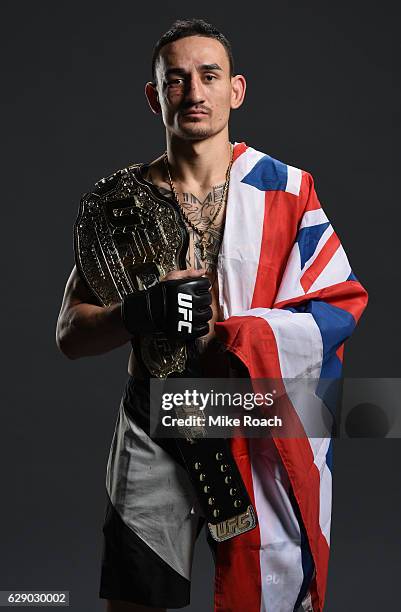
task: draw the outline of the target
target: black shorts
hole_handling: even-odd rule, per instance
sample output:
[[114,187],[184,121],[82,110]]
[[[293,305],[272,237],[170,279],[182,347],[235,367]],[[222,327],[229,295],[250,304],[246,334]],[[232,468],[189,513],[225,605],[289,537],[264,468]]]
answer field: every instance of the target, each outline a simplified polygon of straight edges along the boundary
[[[190,581],[175,570],[142,540],[122,519],[107,496],[106,516],[103,528],[103,549],[101,571],[100,597],[107,599],[117,599],[154,607],[179,608],[190,604]],[[197,536],[202,529],[204,522],[200,517],[198,525]]]
[[[189,605],[191,572],[195,542],[205,522],[189,477],[173,440],[155,441],[145,433],[143,419],[147,412],[146,405],[149,400],[149,382],[136,380],[129,376],[121,401],[107,466],[106,487],[107,491],[105,519],[103,529],[103,548],[99,598],[123,600],[154,607],[177,608]],[[214,542],[207,536],[209,543],[214,553]]]

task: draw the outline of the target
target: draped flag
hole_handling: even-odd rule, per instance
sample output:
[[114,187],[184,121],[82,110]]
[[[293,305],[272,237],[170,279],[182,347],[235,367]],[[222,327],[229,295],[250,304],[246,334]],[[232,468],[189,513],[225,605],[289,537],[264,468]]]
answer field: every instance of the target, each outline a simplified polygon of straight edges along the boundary
[[[340,378],[341,374],[344,342],[352,333],[367,303],[367,293],[354,274],[338,237],[320,205],[310,173],[279,161],[242,143],[235,144],[226,212],[225,230],[218,260],[219,298],[225,319],[215,324],[216,334],[246,366],[252,379]],[[323,611],[328,571],[331,514],[332,464],[332,442],[331,438],[273,438],[269,448],[269,439],[231,439],[232,450],[257,511],[259,526],[252,531],[217,546],[215,585],[215,612],[291,612],[299,608],[319,612]],[[285,401],[302,428],[302,414],[288,393]]]

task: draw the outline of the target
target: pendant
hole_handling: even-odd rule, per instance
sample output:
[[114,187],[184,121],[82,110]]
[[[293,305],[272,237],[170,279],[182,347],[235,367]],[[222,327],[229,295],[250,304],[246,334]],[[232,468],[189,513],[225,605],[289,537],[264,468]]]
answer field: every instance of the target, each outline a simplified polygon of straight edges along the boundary
[[206,257],[207,249],[207,245],[201,240],[199,240],[195,243],[198,250],[199,256],[202,262],[203,261],[204,261]]
[[206,243],[202,241],[201,244],[201,257],[204,262],[206,259],[207,249],[208,243]]
[[210,236],[206,241],[202,241],[201,244],[201,256],[203,261],[206,262],[207,260],[208,249],[211,247],[212,243]]

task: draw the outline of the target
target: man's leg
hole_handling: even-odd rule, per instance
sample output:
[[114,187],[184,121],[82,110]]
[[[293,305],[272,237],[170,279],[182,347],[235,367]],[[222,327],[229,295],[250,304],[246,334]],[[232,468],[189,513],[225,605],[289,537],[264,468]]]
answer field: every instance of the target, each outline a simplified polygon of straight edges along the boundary
[[106,600],[106,612],[166,612],[166,608],[157,608],[144,606],[123,601],[119,600]]

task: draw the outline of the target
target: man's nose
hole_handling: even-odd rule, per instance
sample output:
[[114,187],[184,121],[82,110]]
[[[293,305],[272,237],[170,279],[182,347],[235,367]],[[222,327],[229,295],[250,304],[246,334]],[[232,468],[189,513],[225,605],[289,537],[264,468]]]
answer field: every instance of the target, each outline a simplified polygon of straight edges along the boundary
[[198,74],[194,74],[189,78],[187,82],[186,92],[186,98],[193,102],[200,102],[204,100],[204,93],[202,80]]

